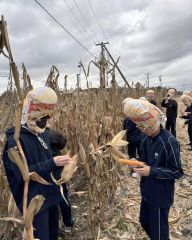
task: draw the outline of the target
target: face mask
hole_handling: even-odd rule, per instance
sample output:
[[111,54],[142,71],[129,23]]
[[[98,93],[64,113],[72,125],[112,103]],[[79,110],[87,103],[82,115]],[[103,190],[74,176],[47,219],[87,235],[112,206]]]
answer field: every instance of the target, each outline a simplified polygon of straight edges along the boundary
[[37,119],[36,124],[39,128],[44,129],[46,127],[47,123],[47,119],[45,118],[43,118],[38,120]]

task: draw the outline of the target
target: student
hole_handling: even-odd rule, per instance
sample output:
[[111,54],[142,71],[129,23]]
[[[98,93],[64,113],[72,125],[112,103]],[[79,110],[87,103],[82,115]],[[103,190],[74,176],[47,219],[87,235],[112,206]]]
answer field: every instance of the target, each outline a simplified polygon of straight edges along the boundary
[[[130,159],[133,158],[140,157],[140,147],[142,140],[144,137],[144,136],[141,131],[141,130],[138,129],[135,123],[128,118],[125,118],[123,124],[123,129],[126,130],[126,140],[128,143],[128,155]],[[131,173],[132,177],[138,177],[138,174],[132,171],[131,169]]]
[[187,125],[188,125],[188,132],[190,143],[186,145],[190,145],[189,146],[188,150],[191,151],[192,151],[192,97],[189,93],[189,95],[185,94],[186,95],[182,95],[181,98],[182,101],[187,107],[185,111],[181,117],[188,120],[186,120],[184,126]]
[[173,203],[174,199],[174,189],[175,179],[180,178],[183,174],[180,159],[180,147],[178,142],[172,134],[171,134],[161,126],[163,120],[163,116],[160,110],[149,103],[145,103],[134,99],[127,102],[124,107],[125,114],[134,121],[141,130],[146,136],[141,144],[141,156],[140,160],[146,164],[141,168],[134,168],[133,170],[142,176],[140,185],[142,197],[140,211],[140,221],[143,228],[151,240],[169,240],[169,228],[168,219],[170,207]]
[[[59,217],[58,212],[58,205],[63,199],[59,187],[54,184],[49,173],[56,171],[57,169],[69,163],[69,156],[67,155],[52,157],[50,153],[47,135],[45,131],[47,120],[53,115],[56,108],[57,100],[57,95],[50,87],[42,87],[33,90],[28,93],[25,100],[22,115],[22,125],[19,139],[23,150],[26,157],[29,170],[29,172],[36,172],[49,183],[53,183],[50,185],[45,185],[34,181],[30,181],[28,195],[28,205],[31,199],[37,195],[44,195],[45,200],[39,212],[35,215],[33,223],[34,231],[34,237],[41,240],[58,240]],[[22,213],[24,182],[22,176],[17,166],[13,163],[9,157],[10,150],[14,150],[18,151],[14,138],[14,127],[6,132],[7,140],[3,154],[3,160],[7,177],[11,191],[18,208]]]
[[174,99],[175,93],[176,93],[174,89],[170,89],[168,92],[167,96],[165,97],[161,103],[161,106],[165,108],[166,108],[166,114],[167,120],[165,126],[166,130],[170,131],[170,129],[174,137],[176,137],[176,122],[178,107],[177,103]]
[[[61,212],[62,217],[64,225],[64,231],[68,233],[71,232],[74,222],[72,218],[71,206],[68,197],[68,192],[66,184],[65,183],[61,186],[63,187],[63,191],[66,201],[67,199],[68,204],[68,206],[64,200],[59,203],[59,205]],[[48,129],[46,130],[48,134],[50,147],[52,156],[54,157],[60,155],[61,155],[61,151],[65,146],[67,142],[67,140],[62,134],[55,130],[50,130]],[[54,172],[54,176],[56,180],[59,180],[61,176],[61,172],[63,168],[61,167],[62,168],[58,168],[58,170]]]
[[150,89],[148,90],[147,90],[146,94],[146,98],[151,104],[156,105],[157,105],[155,98],[155,94],[154,90]]
[[[126,130],[126,140],[128,143],[128,155],[130,159],[133,158],[140,157],[140,146],[141,142],[144,137],[144,136],[141,131],[141,130],[138,129],[136,125],[130,118],[126,117],[123,122],[123,129]],[[131,170],[131,173],[132,177],[136,177],[139,175]],[[141,100],[147,101],[147,99],[143,97],[143,99]],[[126,97],[125,102],[123,102],[123,107],[125,103],[128,98],[127,99]]]

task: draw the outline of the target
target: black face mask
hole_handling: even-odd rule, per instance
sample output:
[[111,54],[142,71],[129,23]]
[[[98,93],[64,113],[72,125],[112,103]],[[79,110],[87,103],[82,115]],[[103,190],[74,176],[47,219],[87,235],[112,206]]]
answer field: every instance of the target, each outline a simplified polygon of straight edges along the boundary
[[36,124],[39,128],[44,129],[46,127],[47,123],[47,118],[43,118],[38,120],[37,119]]

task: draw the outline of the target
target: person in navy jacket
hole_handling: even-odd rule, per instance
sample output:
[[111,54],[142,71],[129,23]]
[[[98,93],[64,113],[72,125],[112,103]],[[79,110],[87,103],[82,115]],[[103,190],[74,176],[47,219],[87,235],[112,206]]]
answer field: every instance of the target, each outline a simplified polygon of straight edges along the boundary
[[175,93],[176,93],[175,89],[170,89],[168,92],[167,96],[162,100],[161,105],[164,108],[166,108],[166,114],[167,120],[165,126],[165,127],[169,132],[171,129],[171,132],[175,138],[176,136],[176,122],[178,110],[178,105],[176,101],[177,100],[174,100]]
[[[59,217],[58,212],[58,205],[63,199],[58,186],[53,183],[50,173],[54,173],[59,167],[66,165],[69,161],[69,156],[65,155],[52,158],[49,147],[49,142],[47,134],[44,132],[47,124],[47,119],[53,114],[56,107],[57,99],[57,94],[50,88],[46,87],[42,87],[33,90],[28,93],[24,103],[22,119],[22,125],[19,138],[22,147],[27,160],[29,172],[35,172],[52,185],[45,185],[31,180],[29,184],[28,199],[27,204],[29,204],[32,198],[38,195],[44,195],[45,200],[40,210],[37,215],[35,215],[33,223],[34,229],[34,237],[43,240],[58,240]],[[11,191],[17,206],[22,213],[23,205],[23,197],[24,183],[23,178],[18,168],[15,163],[13,163],[9,157],[9,150],[17,146],[14,139],[14,128],[13,128],[6,131],[7,139],[3,154],[3,161],[7,177]]]
[[138,129],[136,125],[131,119],[127,117],[127,118],[124,119],[123,125],[123,129],[126,130],[126,140],[128,143],[128,152],[129,158],[137,158],[135,157],[140,156],[140,145],[142,140],[144,136],[141,131],[141,130]]
[[[183,171],[181,167],[180,154],[180,147],[178,142],[175,137],[161,126],[161,114],[153,115],[155,111],[160,113],[160,110],[156,108],[151,112],[152,107],[150,103],[147,112],[139,101],[137,100],[127,102],[124,108],[125,114],[133,120],[146,136],[141,144],[141,155],[140,160],[146,164],[141,168],[133,168],[134,171],[141,175],[140,189],[142,198],[140,210],[140,221],[143,228],[151,240],[169,240],[169,229],[168,218],[170,207],[174,201],[174,191],[175,179],[178,179],[183,176]],[[139,113],[135,116],[129,110],[133,105],[137,108],[135,112]],[[142,111],[144,108],[143,115],[139,115],[140,110]]]
[[187,107],[185,111],[182,115],[181,117],[187,120],[185,122],[184,124],[185,125],[183,126],[188,125],[188,134],[190,142],[190,143],[186,144],[189,145],[188,151],[192,151],[192,94],[190,93],[190,94],[186,95],[188,94],[183,94],[181,97],[182,101],[186,106]]
[[[68,190],[66,184],[64,184],[66,183],[62,184],[63,190],[64,195],[67,202],[63,199],[64,200],[59,203],[59,206],[61,213],[64,225],[64,231],[70,233],[74,224],[72,217],[71,205],[68,198]],[[61,155],[61,150],[64,149],[65,146],[67,142],[67,140],[63,134],[56,130],[51,129],[47,128],[46,131],[48,135],[51,153],[53,157]],[[59,168],[54,172],[54,177],[57,181],[58,180],[61,178],[61,173],[63,169],[63,167]]]

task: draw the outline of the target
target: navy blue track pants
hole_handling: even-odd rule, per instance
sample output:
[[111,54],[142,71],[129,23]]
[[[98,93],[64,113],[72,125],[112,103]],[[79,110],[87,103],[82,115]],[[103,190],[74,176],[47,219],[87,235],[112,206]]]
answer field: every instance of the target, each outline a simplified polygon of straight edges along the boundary
[[188,125],[188,131],[189,139],[192,147],[192,123],[191,121]]
[[167,118],[167,120],[165,126],[166,130],[170,131],[170,129],[172,134],[176,139],[176,118]]
[[151,240],[169,240],[169,226],[168,221],[169,209],[171,208],[161,208],[155,207],[142,200],[141,204],[140,213],[140,222],[143,228]]
[[34,229],[34,237],[39,239],[42,240],[58,240],[59,223],[59,219],[58,204],[56,205],[54,205],[40,213],[36,215],[33,222]]

